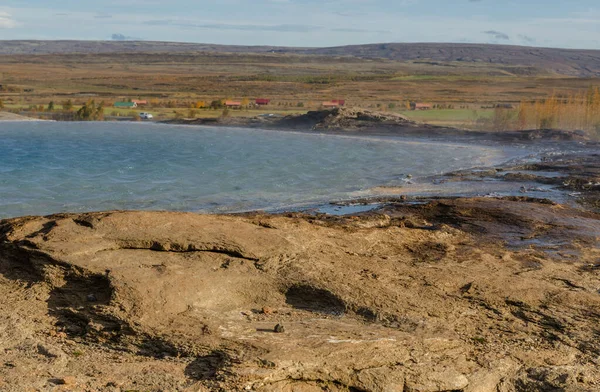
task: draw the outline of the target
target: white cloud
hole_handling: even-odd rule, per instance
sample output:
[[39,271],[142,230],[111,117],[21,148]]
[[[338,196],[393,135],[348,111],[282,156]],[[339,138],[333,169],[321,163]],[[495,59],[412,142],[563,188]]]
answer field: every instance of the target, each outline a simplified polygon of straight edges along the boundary
[[17,26],[17,23],[13,20],[11,15],[5,12],[0,11],[0,29],[5,28],[13,28]]

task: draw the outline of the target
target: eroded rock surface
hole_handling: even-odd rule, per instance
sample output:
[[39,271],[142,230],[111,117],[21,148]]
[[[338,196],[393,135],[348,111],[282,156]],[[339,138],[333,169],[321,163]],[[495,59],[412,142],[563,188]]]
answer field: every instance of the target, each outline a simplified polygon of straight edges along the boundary
[[[294,214],[278,215],[216,216],[162,212],[110,212],[17,218],[0,222],[0,384],[1,390],[164,391],[400,391],[404,392],[593,391],[600,390],[600,329],[600,215],[533,200],[481,199],[437,200],[424,205],[390,204],[377,212],[358,217],[335,217]],[[273,332],[277,323],[285,327],[282,333]]]

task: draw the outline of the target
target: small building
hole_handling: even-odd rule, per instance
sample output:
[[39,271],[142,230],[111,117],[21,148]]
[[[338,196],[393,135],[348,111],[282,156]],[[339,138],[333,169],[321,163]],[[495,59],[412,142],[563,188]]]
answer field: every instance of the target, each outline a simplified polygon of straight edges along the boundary
[[133,100],[131,101],[137,104],[137,106],[143,106],[148,104],[148,101],[146,100]]
[[431,104],[410,102],[411,110],[430,110],[433,108]]
[[337,99],[336,100],[326,101],[322,103],[322,106],[326,108],[331,108],[340,107],[345,105],[345,100],[341,100]]
[[229,108],[230,107],[234,108],[238,108],[242,106],[242,105],[240,101],[236,101],[228,100],[225,102],[225,106]]
[[114,105],[115,108],[137,108],[137,106],[138,106],[136,102],[115,102]]
[[255,100],[255,104],[260,106],[269,105],[270,103],[270,99],[262,98],[258,98]]

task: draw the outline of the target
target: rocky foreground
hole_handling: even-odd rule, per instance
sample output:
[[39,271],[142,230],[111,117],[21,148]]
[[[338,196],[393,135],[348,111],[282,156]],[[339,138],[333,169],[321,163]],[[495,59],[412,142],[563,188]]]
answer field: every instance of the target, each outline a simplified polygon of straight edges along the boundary
[[297,214],[276,215],[218,216],[162,212],[110,212],[20,218],[0,221],[0,389],[4,391],[384,391],[419,392],[600,391],[600,214],[529,199],[475,198],[431,201],[423,204],[396,202],[363,216],[332,217]]

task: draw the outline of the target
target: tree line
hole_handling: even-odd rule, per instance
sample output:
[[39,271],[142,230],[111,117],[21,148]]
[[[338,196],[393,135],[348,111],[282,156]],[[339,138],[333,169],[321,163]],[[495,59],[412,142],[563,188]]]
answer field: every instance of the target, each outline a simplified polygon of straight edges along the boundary
[[522,101],[516,110],[500,108],[496,108],[492,120],[494,129],[499,130],[515,129],[519,130],[534,129],[545,129],[584,130],[600,136],[600,87],[591,87],[585,92],[573,93],[565,95],[559,95],[555,93],[547,99],[532,101]]

